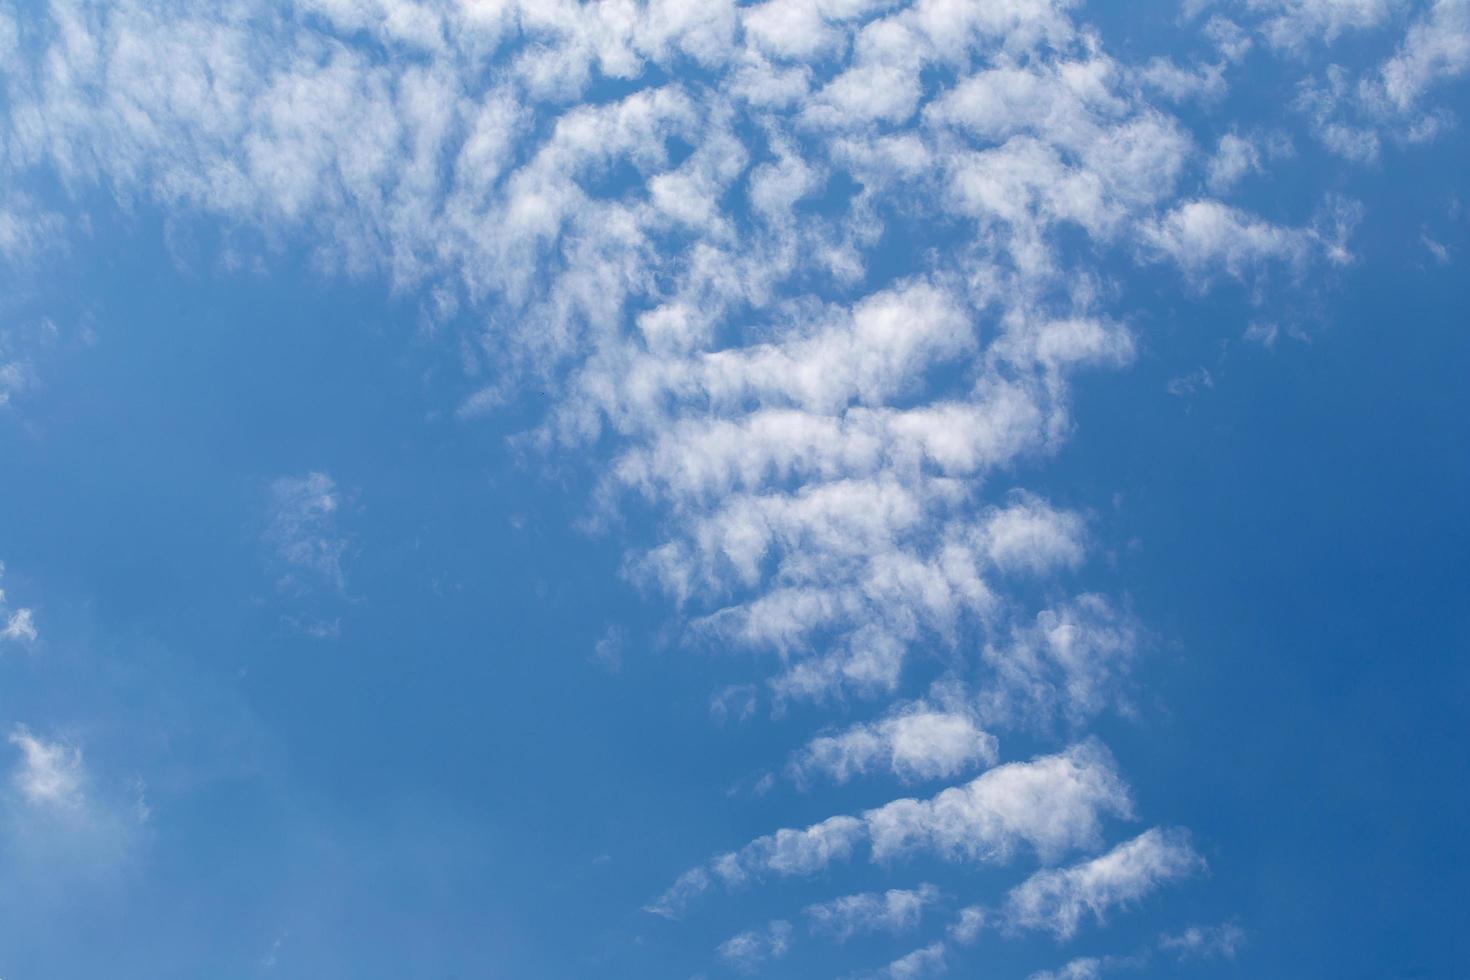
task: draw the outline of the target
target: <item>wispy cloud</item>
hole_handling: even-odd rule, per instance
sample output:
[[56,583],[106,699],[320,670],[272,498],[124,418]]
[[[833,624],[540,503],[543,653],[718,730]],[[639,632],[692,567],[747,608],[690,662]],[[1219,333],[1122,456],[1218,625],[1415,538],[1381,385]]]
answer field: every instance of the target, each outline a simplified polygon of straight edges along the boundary
[[[8,602],[5,590],[0,588],[0,639],[29,644],[37,640],[39,635],[35,622],[33,610],[28,607],[12,607]],[[3,578],[5,569],[4,563],[0,561],[0,578]]]
[[874,862],[909,854],[931,854],[959,862],[1004,863],[1024,847],[1048,861],[1098,842],[1104,816],[1129,817],[1133,805],[1109,753],[1098,742],[1085,742],[1059,754],[996,767],[964,785],[948,789],[929,799],[899,799],[856,816],[838,815],[803,829],[782,829],[685,873],[649,909],[673,917],[714,883],[737,886],[771,877],[808,876],[851,857],[860,845],[867,844]]
[[1180,831],[1152,829],[1094,859],[1064,869],[1039,872],[1015,888],[1007,896],[1004,912],[1007,928],[1019,930],[1047,930],[1060,939],[1071,939],[1087,914],[1101,924],[1111,909],[1137,902],[1163,885],[1202,871],[1205,864],[1188,842],[1187,835]]
[[13,775],[13,782],[24,798],[30,805],[73,809],[81,806],[84,801],[85,772],[80,749],[62,742],[47,742],[37,737],[24,727],[16,727],[8,737],[9,743],[20,751],[21,759]]
[[269,522],[265,537],[282,569],[279,585],[289,591],[322,586],[340,593],[345,589],[342,561],[348,543],[338,528],[337,516],[342,498],[334,481],[325,473],[313,471],[298,477],[280,477],[269,485]]
[[1191,926],[1176,934],[1167,934],[1161,937],[1159,943],[1160,948],[1174,954],[1181,960],[1214,958],[1233,959],[1245,942],[1245,931],[1231,922],[1213,926]]
[[914,889],[890,889],[882,893],[863,893],[844,896],[808,906],[804,910],[813,931],[843,941],[861,932],[882,931],[897,934],[917,928],[926,907],[939,900],[939,890],[933,886],[926,884]]
[[909,953],[893,961],[881,971],[880,975],[895,980],[917,980],[921,978],[941,975],[947,971],[946,950],[942,943],[936,942]]
[[775,920],[762,929],[743,932],[728,939],[717,948],[718,956],[742,971],[754,971],[763,964],[783,957],[789,949],[792,932],[790,924],[782,920]]

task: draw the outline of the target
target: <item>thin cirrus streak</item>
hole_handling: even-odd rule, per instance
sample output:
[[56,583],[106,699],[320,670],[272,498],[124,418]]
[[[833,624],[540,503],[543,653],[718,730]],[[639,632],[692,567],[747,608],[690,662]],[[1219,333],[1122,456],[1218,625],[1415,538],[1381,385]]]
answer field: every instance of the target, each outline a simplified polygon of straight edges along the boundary
[[[1058,453],[1072,428],[1070,389],[1080,371],[1124,369],[1140,341],[1116,307],[1103,258],[1171,269],[1199,289],[1223,277],[1254,283],[1348,260],[1355,205],[1323,197],[1310,221],[1282,225],[1221,198],[1272,154],[1239,136],[1200,141],[1172,109],[1176,100],[1215,99],[1252,35],[1285,49],[1380,26],[1388,4],[1258,3],[1202,27],[1217,61],[1201,72],[1115,60],[1067,2],[704,2],[306,3],[202,11],[187,4],[52,2],[40,14],[0,5],[6,195],[0,217],[0,251],[40,251],[70,231],[27,187],[45,177],[309,246],[322,269],[383,277],[439,318],[475,317],[465,357],[496,379],[461,398],[462,417],[491,412],[530,382],[553,385],[558,399],[522,442],[548,453],[593,451],[607,466],[589,504],[592,524],[612,528],[622,507],[650,506],[657,529],[627,536],[627,575],[675,603],[688,640],[770,655],[762,696],[771,707],[879,701],[873,718],[814,734],[790,756],[787,773],[807,787],[886,775],[908,784],[984,772],[957,786],[771,834],[689,870],[649,908],[672,916],[713,885],[813,874],[865,850],[876,861],[923,851],[949,861],[1003,863],[1026,851],[1043,863],[1104,846],[1104,818],[1131,819],[1134,804],[1112,757],[1096,741],[1002,766],[999,733],[1079,734],[1099,714],[1120,703],[1141,630],[1118,600],[1075,583],[1089,556],[1088,519],[1012,485],[1017,467]],[[1426,131],[1432,88],[1470,66],[1466,4],[1439,0],[1414,18],[1395,54],[1354,86],[1329,72],[1299,98],[1323,144],[1346,158],[1372,159],[1381,140]],[[1071,937],[1082,923],[1198,866],[1182,837],[1154,830],[1086,864],[1038,873],[1011,892],[1000,912],[960,916],[951,932],[971,936],[982,919]],[[274,492],[310,506],[275,531],[284,562],[342,587],[339,538],[306,534],[336,509],[329,479],[314,473]],[[722,945],[722,957],[751,966],[783,955],[793,938],[784,919]],[[922,976],[943,968],[949,947],[937,940],[891,962],[889,976]],[[903,693],[916,656],[933,657],[951,674],[921,699]],[[6,620],[7,638],[35,638],[26,609]]]

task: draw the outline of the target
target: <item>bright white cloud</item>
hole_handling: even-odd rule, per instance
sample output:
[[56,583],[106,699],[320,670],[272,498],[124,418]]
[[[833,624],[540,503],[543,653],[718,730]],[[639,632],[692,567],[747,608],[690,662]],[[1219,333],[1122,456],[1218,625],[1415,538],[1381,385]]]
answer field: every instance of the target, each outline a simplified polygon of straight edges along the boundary
[[997,740],[978,726],[973,710],[962,702],[963,693],[943,688],[936,690],[938,704],[922,700],[894,706],[880,721],[857,724],[835,733],[814,738],[794,756],[788,768],[793,778],[804,783],[819,773],[839,784],[874,771],[886,771],[905,781],[952,777],[974,766],[994,764],[997,757]]
[[1299,267],[1309,258],[1316,246],[1317,238],[1310,229],[1285,227],[1258,219],[1244,212],[1215,200],[1199,199],[1178,206],[1145,231],[1144,240],[1150,246],[1174,261],[1192,275],[1202,276],[1221,269],[1238,278],[1263,265],[1277,263]]
[[1044,862],[1052,860],[1069,851],[1093,846],[1099,838],[1102,815],[1131,816],[1130,798],[1109,753],[1097,742],[1084,742],[1060,754],[996,767],[963,786],[949,788],[929,800],[900,799],[864,814],[875,860],[884,860],[914,852],[931,852],[955,860],[995,862],[1008,860],[1022,845],[1033,849]]
[[1131,817],[1132,802],[1110,754],[1096,741],[1086,741],[1056,755],[996,767],[961,786],[952,787],[928,799],[900,799],[855,816],[837,815],[803,829],[781,829],[687,872],[648,909],[672,917],[717,880],[734,887],[774,876],[809,876],[850,858],[866,842],[873,861],[885,862],[913,854],[934,854],[952,861],[1004,863],[1025,847],[1046,862],[1070,852],[1097,846],[1104,817]]
[[1073,937],[1087,914],[1102,923],[1111,909],[1135,903],[1161,886],[1199,872],[1205,865],[1181,831],[1152,829],[1094,859],[1064,869],[1039,872],[1008,893],[1004,912],[1008,928],[1015,930],[1045,930],[1063,940]]

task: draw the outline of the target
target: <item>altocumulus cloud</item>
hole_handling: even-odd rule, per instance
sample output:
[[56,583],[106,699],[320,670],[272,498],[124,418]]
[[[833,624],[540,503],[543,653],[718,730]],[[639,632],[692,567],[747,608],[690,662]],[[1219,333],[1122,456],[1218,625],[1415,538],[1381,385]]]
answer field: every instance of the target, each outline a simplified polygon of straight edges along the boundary
[[[787,773],[808,787],[866,779],[968,781],[767,835],[687,870],[650,909],[673,916],[708,889],[814,874],[862,853],[890,868],[917,854],[957,863],[1054,862],[1105,848],[1108,821],[1133,819],[1132,797],[1112,755],[1082,730],[1104,711],[1128,708],[1123,686],[1141,643],[1125,602],[1079,582],[1092,558],[1085,516],[1012,484],[1063,448],[1072,429],[1072,385],[1081,372],[1125,369],[1140,349],[1133,325],[1115,311],[1105,261],[1162,265],[1201,290],[1226,277],[1254,284],[1349,260],[1355,204],[1323,198],[1305,225],[1254,213],[1226,195],[1273,158],[1232,129],[1201,142],[1175,111],[1190,100],[1218,101],[1251,44],[1291,50],[1382,26],[1391,4],[1286,0],[1230,6],[1201,26],[1219,60],[1198,70],[1118,61],[1066,0],[850,0],[435,3],[157,4],[55,0],[35,10],[0,2],[1,253],[20,256],[77,231],[24,193],[45,177],[305,245],[322,271],[383,277],[445,323],[470,321],[464,358],[494,382],[453,393],[469,420],[535,382],[556,395],[522,444],[543,452],[599,456],[590,523],[609,529],[630,502],[652,510],[649,530],[624,530],[628,577],[674,604],[686,642],[747,650],[768,666],[761,684],[728,687],[716,713],[748,718],[769,707],[877,705],[861,720],[834,720],[791,745]],[[1305,79],[1296,106],[1329,148],[1366,161],[1382,140],[1432,137],[1435,88],[1470,69],[1470,14],[1460,0],[1437,0],[1412,16],[1393,55],[1358,78]],[[1181,831],[1149,831],[1079,864],[1036,871],[992,910],[967,909],[950,934],[969,942],[988,921],[1063,937],[1202,867]],[[339,489],[327,474],[312,472],[272,483],[267,540],[287,590],[345,591]],[[907,922],[918,887],[814,905],[838,933],[861,922]],[[40,796],[68,797],[69,750],[16,733]],[[784,955],[793,929],[776,919],[719,947],[722,958],[751,967]],[[1071,748],[1001,765],[1001,738],[1064,729]],[[939,940],[889,963],[890,977],[941,972],[951,951]],[[903,693],[917,662],[946,676],[923,697]],[[28,609],[3,620],[7,639],[35,638]],[[26,380],[7,362],[0,399]]]

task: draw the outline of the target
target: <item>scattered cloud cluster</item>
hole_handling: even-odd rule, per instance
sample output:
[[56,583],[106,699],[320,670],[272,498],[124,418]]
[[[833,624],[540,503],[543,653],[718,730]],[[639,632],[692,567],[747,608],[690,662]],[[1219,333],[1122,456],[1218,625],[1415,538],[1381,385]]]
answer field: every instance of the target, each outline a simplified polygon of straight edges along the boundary
[[901,798],[855,816],[837,815],[803,829],[782,829],[684,873],[649,909],[668,918],[678,916],[692,900],[716,883],[734,888],[772,877],[809,876],[850,858],[865,844],[874,862],[890,862],[900,857],[928,854],[956,861],[999,864],[1007,862],[1024,849],[1049,862],[1075,850],[1094,848],[1101,839],[1103,818],[1132,816],[1132,802],[1110,754],[1096,741],[1086,741],[1054,755],[998,766],[962,785],[949,788],[928,799]]
[[[995,907],[966,908],[947,931],[953,943],[973,942],[984,930],[1043,930],[1059,938],[1203,867],[1182,831],[1151,830],[1104,853],[1106,820],[1133,818],[1131,795],[1113,757],[1092,738],[1054,754],[1002,764],[1000,735],[1078,738],[1098,714],[1128,707],[1126,685],[1143,633],[1120,600],[1083,585],[1092,549],[1087,514],[1016,485],[1069,439],[1075,379],[1132,363],[1141,344],[1119,306],[1110,261],[1161,266],[1198,289],[1349,262],[1356,205],[1331,197],[1302,225],[1225,200],[1292,152],[1280,136],[1234,128],[1197,136],[1181,106],[1221,104],[1236,66],[1257,43],[1292,59],[1395,20],[1389,0],[1191,0],[1213,54],[1200,64],[1118,61],[1069,0],[897,0],[374,2],[306,0],[280,6],[51,0],[34,11],[0,0],[0,255],[24,255],[67,233],[64,221],[26,195],[40,179],[223,223],[231,248],[308,252],[321,270],[383,277],[461,335],[468,376],[454,398],[467,421],[506,403],[533,380],[557,395],[519,445],[599,460],[588,524],[624,536],[627,577],[674,605],[688,643],[748,653],[763,674],[723,688],[710,703],[716,719],[750,720],[761,708],[877,702],[861,719],[802,734],[786,773],[805,788],[869,779],[969,781],[765,836],[686,871],[649,909],[672,917],[709,888],[818,873],[861,852],[890,868],[913,856],[1002,865],[1024,853],[1044,865]],[[1363,162],[1378,159],[1383,139],[1426,140],[1444,123],[1432,91],[1470,69],[1470,5],[1437,0],[1410,16],[1394,54],[1364,73],[1334,67],[1303,82],[1295,104],[1332,151]],[[282,592],[346,595],[342,490],[316,471],[271,482],[266,537]],[[926,887],[851,895],[808,907],[809,920],[840,937],[865,928],[905,929],[936,896]],[[62,799],[81,756],[17,732],[30,787]],[[720,945],[721,958],[750,969],[786,954],[793,927],[777,919]],[[939,940],[889,964],[889,977],[942,972],[948,947]],[[30,609],[0,609],[5,639],[35,639]],[[25,384],[24,365],[2,362],[0,402]],[[624,639],[611,631],[592,656],[615,671]],[[914,697],[915,660],[942,681]],[[1093,976],[1103,961],[1076,960],[1061,976]],[[1098,855],[1063,869],[1049,866],[1079,852]]]

